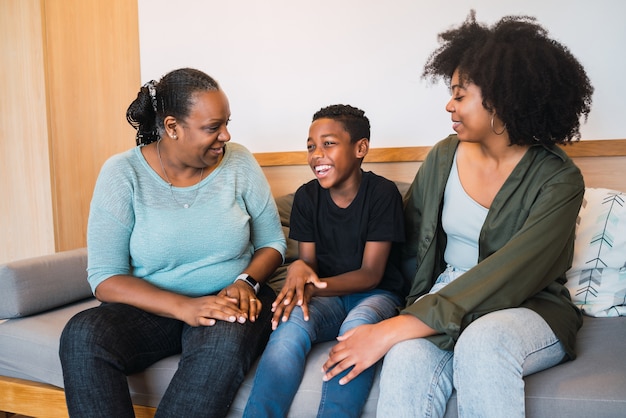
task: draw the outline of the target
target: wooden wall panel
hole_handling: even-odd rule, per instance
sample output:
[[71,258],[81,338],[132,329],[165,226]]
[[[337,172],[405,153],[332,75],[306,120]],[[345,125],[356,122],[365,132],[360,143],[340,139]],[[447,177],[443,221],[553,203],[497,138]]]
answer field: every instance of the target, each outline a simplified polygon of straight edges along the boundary
[[134,131],[125,120],[126,108],[136,95],[140,82],[138,16],[138,2],[127,0],[0,0],[0,55],[2,66],[0,81],[0,208],[0,263],[13,260],[86,246],[86,230],[89,206],[96,177],[104,161],[110,156],[134,146]]
[[[566,152],[580,168],[584,176],[587,187],[603,187],[626,191],[626,139],[617,139],[613,140],[586,140],[563,146]],[[298,186],[314,178],[308,165],[306,151],[291,151],[289,152],[259,153],[254,154],[271,186],[273,195],[278,196],[294,192]],[[363,168],[374,172],[395,181],[411,183],[416,173],[431,147],[427,146],[387,148],[372,148],[364,160]]]
[[57,251],[83,247],[86,243],[86,230],[89,207],[94,184],[101,166],[109,156],[132,147],[134,143],[134,131],[125,120],[126,108],[135,97],[140,83],[139,56],[138,14],[137,2],[125,0],[45,0],[45,24],[50,142],[53,186],[52,192],[56,246]]
[[40,0],[0,0],[0,61],[2,65],[0,83],[0,263],[35,255],[51,253],[55,251],[52,215],[51,189],[46,108],[46,93],[44,63],[44,52],[42,42],[42,13]]

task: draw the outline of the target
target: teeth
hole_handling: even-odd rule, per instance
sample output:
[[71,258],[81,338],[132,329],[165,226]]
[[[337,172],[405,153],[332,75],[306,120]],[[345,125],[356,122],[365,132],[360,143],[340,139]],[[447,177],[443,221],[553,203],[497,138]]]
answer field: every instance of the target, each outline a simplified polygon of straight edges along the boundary
[[316,172],[320,172],[325,171],[330,169],[332,167],[329,165],[320,165],[315,167]]

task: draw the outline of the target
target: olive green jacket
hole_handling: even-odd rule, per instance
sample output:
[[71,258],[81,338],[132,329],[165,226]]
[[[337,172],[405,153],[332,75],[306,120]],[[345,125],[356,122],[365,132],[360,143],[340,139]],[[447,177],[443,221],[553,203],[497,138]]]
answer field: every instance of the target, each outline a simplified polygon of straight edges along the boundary
[[479,257],[478,264],[435,294],[428,294],[416,302],[418,297],[427,293],[445,267],[444,254],[447,239],[440,223],[444,191],[459,141],[454,134],[434,146],[419,170],[405,198],[405,212],[407,239],[403,252],[405,258],[416,258],[417,268],[403,314],[412,314],[440,333],[428,338],[443,349],[451,350],[463,329],[474,320],[485,314],[505,308],[526,307],[536,312],[545,319],[562,343],[569,359],[575,358],[575,336],[582,323],[582,315],[571,301],[568,290],[564,287],[565,273],[571,266],[573,254],[575,224],[584,194],[584,182],[579,169],[559,147],[548,149],[540,145],[531,146],[497,194],[490,208],[479,236]]

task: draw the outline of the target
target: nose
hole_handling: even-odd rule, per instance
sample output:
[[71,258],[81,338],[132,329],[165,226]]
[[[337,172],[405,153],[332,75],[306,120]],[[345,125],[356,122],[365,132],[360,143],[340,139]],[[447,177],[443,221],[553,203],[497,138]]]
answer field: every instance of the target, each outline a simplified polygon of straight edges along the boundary
[[230,141],[231,137],[230,133],[225,125],[224,127],[220,132],[217,138],[219,142],[220,141],[222,142],[226,142]]
[[313,151],[310,154],[311,159],[313,159],[322,158],[324,154],[323,152],[323,148],[321,147],[314,147]]
[[447,103],[445,107],[446,111],[450,112],[448,113],[453,113],[455,109],[454,104],[454,100],[452,96],[449,101]]

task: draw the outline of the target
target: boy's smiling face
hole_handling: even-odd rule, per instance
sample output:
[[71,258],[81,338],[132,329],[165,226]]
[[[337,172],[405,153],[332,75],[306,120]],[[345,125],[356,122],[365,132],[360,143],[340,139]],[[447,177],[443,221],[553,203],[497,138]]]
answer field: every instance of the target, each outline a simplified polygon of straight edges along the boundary
[[329,118],[321,118],[312,122],[309,131],[309,136],[307,140],[308,160],[309,165],[322,187],[328,189],[341,189],[353,186],[356,180],[357,189],[360,181],[360,168],[362,159],[367,152],[368,140],[364,137],[352,144],[350,135],[345,129],[343,123]]

